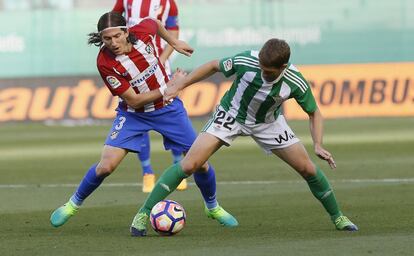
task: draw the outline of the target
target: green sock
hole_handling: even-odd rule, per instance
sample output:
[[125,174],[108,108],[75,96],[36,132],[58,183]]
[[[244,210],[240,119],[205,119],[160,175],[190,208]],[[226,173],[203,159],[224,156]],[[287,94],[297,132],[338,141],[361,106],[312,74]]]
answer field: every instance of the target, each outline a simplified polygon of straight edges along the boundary
[[326,177],[321,169],[317,166],[317,171],[315,176],[312,176],[305,178],[313,195],[321,202],[323,206],[330,216],[333,222],[337,217],[342,215],[335,197],[335,195]]
[[164,199],[171,193],[176,189],[183,179],[188,177],[183,171],[181,167],[180,163],[176,163],[165,170],[156,183],[152,191],[148,196],[142,207],[138,212],[144,212],[149,216],[150,213],[155,204]]

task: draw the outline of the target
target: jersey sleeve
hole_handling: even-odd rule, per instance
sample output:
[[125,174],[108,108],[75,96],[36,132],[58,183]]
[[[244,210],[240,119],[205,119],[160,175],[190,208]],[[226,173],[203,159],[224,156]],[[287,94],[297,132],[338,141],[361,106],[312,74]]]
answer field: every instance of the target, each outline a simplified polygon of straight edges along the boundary
[[165,28],[168,30],[179,30],[178,15],[178,8],[176,3],[175,0],[170,0],[170,8],[167,19],[165,24]]
[[230,57],[224,58],[219,61],[219,65],[220,71],[221,72],[223,73],[225,77],[229,77],[234,74],[236,73],[234,62],[234,57],[236,56],[234,56]]
[[121,75],[116,73],[114,69],[111,70],[109,67],[102,65],[98,65],[98,70],[105,84],[108,88],[110,90],[111,94],[115,96],[119,96],[125,92],[130,86],[129,82],[122,76]]
[[290,69],[286,70],[285,77],[286,77],[296,85],[296,89],[293,92],[293,96],[294,98],[301,107],[306,113],[311,113],[315,112],[317,108],[317,104],[314,97],[310,86],[306,79],[303,76],[296,68],[294,68],[295,70]]
[[117,12],[122,14],[125,10],[124,9],[123,0],[117,0],[112,10],[113,12]]

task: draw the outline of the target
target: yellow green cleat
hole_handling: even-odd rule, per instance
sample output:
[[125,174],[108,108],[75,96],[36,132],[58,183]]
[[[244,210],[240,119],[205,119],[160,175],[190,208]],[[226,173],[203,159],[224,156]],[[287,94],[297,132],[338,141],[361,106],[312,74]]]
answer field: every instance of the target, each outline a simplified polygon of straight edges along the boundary
[[134,218],[132,223],[130,229],[131,236],[135,237],[146,236],[147,234],[147,225],[149,220],[149,216],[144,212],[138,212]]
[[214,219],[215,219],[222,225],[226,227],[234,227],[238,226],[238,222],[236,218],[231,215],[231,214],[224,210],[221,206],[218,206],[212,209],[205,208],[205,212],[207,216],[208,217]]
[[69,200],[67,203],[62,206],[58,208],[52,213],[50,218],[50,222],[52,226],[57,227],[64,225],[69,219],[71,217],[77,212],[79,207],[77,206]]
[[342,215],[335,219],[334,223],[336,227],[337,230],[348,231],[358,231],[358,227],[353,223],[345,216]]

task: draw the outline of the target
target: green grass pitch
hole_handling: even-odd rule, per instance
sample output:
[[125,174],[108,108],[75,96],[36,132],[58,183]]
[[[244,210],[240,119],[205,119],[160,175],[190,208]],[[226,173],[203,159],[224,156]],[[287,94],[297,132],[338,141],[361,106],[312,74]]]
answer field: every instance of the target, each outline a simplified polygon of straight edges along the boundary
[[[265,155],[254,142],[247,138],[238,138],[232,147],[222,149],[210,160],[216,169],[218,186],[218,198],[221,204],[238,218],[240,226],[233,229],[226,229],[204,216],[201,195],[191,179],[189,190],[182,192],[175,192],[168,197],[180,202],[187,211],[187,225],[181,233],[172,237],[161,237],[150,231],[147,238],[133,238],[129,236],[129,226],[134,215],[147,195],[140,192],[140,170],[138,160],[131,153],[116,171],[105,180],[104,184],[87,199],[79,213],[61,228],[53,228],[49,222],[50,212],[68,199],[90,165],[99,160],[102,144],[110,125],[78,127],[46,126],[39,124],[1,124],[0,129],[0,255],[175,255],[396,255],[414,255],[414,118],[382,118],[378,119],[356,119],[326,120],[324,144],[334,155],[338,166],[337,170],[330,170],[327,164],[313,156],[307,121],[291,121],[291,126],[304,143],[316,163],[321,166],[331,181],[342,209],[347,216],[359,226],[360,231],[353,233],[336,231],[321,206],[313,197],[302,179],[285,164],[275,157]],[[152,163],[158,175],[171,163],[171,154],[163,151],[160,136],[152,134]],[[199,130],[204,122],[196,121],[195,126]]]

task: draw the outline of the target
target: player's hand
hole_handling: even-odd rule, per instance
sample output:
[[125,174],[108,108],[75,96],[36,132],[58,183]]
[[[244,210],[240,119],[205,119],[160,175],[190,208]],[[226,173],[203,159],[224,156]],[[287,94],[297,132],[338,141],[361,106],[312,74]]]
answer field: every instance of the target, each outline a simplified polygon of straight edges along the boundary
[[178,52],[189,57],[191,56],[194,51],[194,49],[185,42],[180,40],[177,40],[175,44],[173,46],[174,49]]
[[170,103],[173,98],[177,97],[180,91],[180,89],[184,82],[184,80],[187,74],[186,72],[182,70],[177,68],[176,72],[173,74],[172,78],[167,84],[167,88],[164,92],[164,96],[163,97],[164,101],[166,104]]
[[315,154],[320,158],[326,161],[327,161],[331,168],[331,169],[335,169],[336,168],[336,164],[333,157],[331,153],[320,146],[315,146]]
[[170,86],[165,90],[164,94],[163,99],[165,105],[166,105],[170,104],[175,97],[177,97],[180,91],[174,86]]
[[[178,67],[172,76],[170,82],[172,83],[169,85],[179,84],[177,83],[182,83],[185,78],[186,77],[188,73],[183,70],[179,68]],[[167,87],[169,84],[170,83],[167,83]]]

